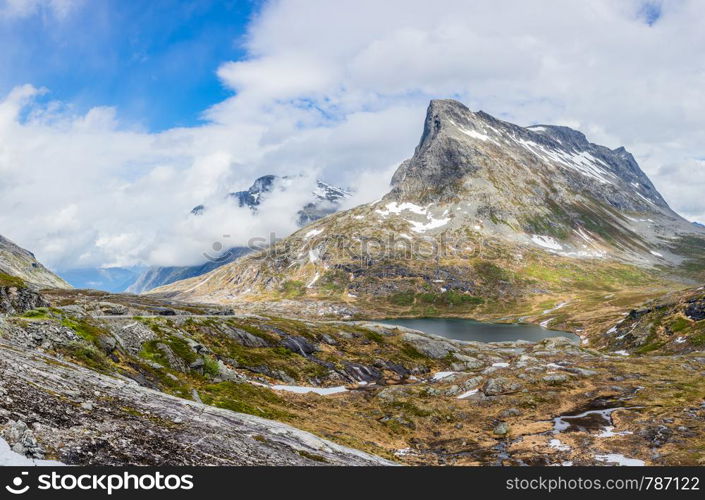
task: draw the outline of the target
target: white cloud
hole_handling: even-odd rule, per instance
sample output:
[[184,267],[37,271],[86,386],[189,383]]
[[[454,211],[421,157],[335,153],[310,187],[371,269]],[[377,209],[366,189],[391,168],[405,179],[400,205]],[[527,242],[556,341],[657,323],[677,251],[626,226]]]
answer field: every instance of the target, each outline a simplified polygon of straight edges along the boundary
[[[624,144],[636,157],[672,206],[687,216],[705,221],[703,145],[705,141],[705,31],[705,14],[698,0],[663,2],[661,17],[650,27],[645,21],[642,1],[595,0],[590,2],[495,0],[421,2],[412,0],[370,1],[281,0],[267,4],[249,28],[244,61],[224,62],[217,74],[236,95],[205,112],[209,124],[152,134],[120,125],[112,108],[97,108],[81,116],[71,115],[69,106],[33,102],[39,91],[30,86],[19,87],[0,102],[0,232],[29,248],[50,265],[64,267],[107,265],[195,263],[214,242],[241,243],[253,235],[282,234],[294,229],[293,214],[309,186],[291,189],[257,217],[224,201],[228,192],[247,187],[258,175],[306,173],[309,181],[317,175],[334,183],[359,188],[355,202],[371,201],[383,194],[395,165],[412,154],[421,132],[425,107],[431,97],[456,97],[472,107],[521,124],[558,123],[582,129],[591,140],[615,147]],[[30,12],[56,2],[15,2],[0,2],[0,11]],[[203,218],[188,217],[188,210],[205,201],[210,206]]]
[[64,19],[74,11],[84,0],[0,0],[0,17],[13,18],[21,18],[30,16],[38,13],[49,14],[54,18],[60,20]]

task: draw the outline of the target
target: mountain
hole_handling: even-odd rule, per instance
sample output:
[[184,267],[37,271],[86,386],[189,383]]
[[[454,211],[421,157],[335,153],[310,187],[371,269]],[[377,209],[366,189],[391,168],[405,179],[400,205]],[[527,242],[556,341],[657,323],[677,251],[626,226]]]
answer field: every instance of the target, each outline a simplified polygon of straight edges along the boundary
[[[590,143],[582,133],[566,127],[543,125],[521,127],[495,118],[483,112],[474,112],[454,100],[433,100],[429,106],[421,139],[412,157],[401,164],[392,179],[390,191],[382,200],[329,216],[297,232],[262,253],[251,255],[203,276],[154,290],[183,300],[228,303],[240,301],[283,304],[284,300],[300,304],[313,301],[320,304],[318,314],[334,314],[338,311],[370,316],[466,315],[479,318],[514,319],[545,322],[544,313],[567,303],[577,304],[575,313],[600,310],[608,301],[603,297],[615,295],[622,305],[641,302],[648,295],[702,280],[705,269],[705,230],[688,222],[673,211],[625,148],[612,149]],[[573,329],[556,312],[550,320]]]
[[[298,212],[299,217],[298,221],[300,226],[304,225],[335,212],[339,209],[340,203],[350,196],[350,192],[346,190],[326,183],[318,179],[310,200]],[[265,175],[255,180],[253,184],[247,190],[229,193],[229,197],[236,201],[239,207],[248,207],[256,212],[258,207],[268,198],[274,195],[277,188],[286,191],[295,177],[287,176]],[[200,215],[206,210],[206,206],[202,204],[192,208],[191,214]]]
[[205,274],[221,266],[229,263],[249,253],[250,249],[242,247],[237,247],[229,249],[225,252],[216,260],[209,261],[197,266],[153,266],[144,271],[127,287],[121,290],[130,293],[139,294],[167,284]]
[[50,271],[36,260],[35,256],[30,252],[21,248],[14,243],[0,235],[0,278],[7,280],[11,277],[18,278],[27,284],[39,288],[70,288],[70,285]]
[[143,272],[145,268],[137,267],[124,268],[120,267],[113,267],[111,268],[82,268],[70,269],[58,272],[62,278],[74,287],[81,289],[93,289],[111,292],[122,292],[133,283]]
[[[233,247],[226,251],[216,259],[208,261],[196,266],[174,266],[170,267],[156,266],[151,267],[143,272],[128,286],[122,289],[130,293],[143,293],[152,289],[172,283],[205,274],[217,268],[230,263],[249,253],[251,249],[244,247]],[[350,192],[317,179],[316,185],[311,194],[311,198],[298,212],[298,226],[303,226],[338,211],[341,203],[350,196]],[[253,184],[246,190],[231,193],[227,196],[237,202],[239,207],[249,207],[254,213],[271,196],[276,196],[276,189],[286,190],[293,178],[288,176],[280,177],[273,175],[265,175],[255,180]],[[207,208],[203,203],[192,209],[191,214],[198,216],[204,213]]]

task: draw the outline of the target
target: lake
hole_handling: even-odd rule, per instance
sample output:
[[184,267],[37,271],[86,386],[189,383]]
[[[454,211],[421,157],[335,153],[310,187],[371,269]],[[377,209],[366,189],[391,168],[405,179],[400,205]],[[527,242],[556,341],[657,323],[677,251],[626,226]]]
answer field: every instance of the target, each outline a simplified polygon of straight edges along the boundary
[[504,324],[480,322],[468,319],[456,318],[417,318],[415,319],[395,319],[379,321],[382,323],[415,329],[423,332],[457,340],[487,342],[498,342],[524,340],[531,342],[537,342],[550,337],[565,337],[577,343],[579,339],[576,335],[566,332],[549,330],[536,325],[516,324]]

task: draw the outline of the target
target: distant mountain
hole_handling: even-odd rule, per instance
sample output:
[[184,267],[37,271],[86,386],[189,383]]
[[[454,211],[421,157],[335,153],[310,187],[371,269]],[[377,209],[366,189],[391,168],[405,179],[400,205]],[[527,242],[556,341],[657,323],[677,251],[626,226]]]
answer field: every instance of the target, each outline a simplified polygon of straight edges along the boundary
[[74,287],[80,289],[93,289],[115,293],[122,292],[136,281],[146,268],[142,267],[132,267],[128,268],[116,267],[110,268],[84,268],[70,269],[59,272],[62,278]]
[[28,284],[33,285],[38,288],[70,288],[70,285],[49,270],[36,260],[35,256],[30,252],[18,246],[14,243],[0,235],[0,275],[5,275],[22,279]]
[[421,315],[480,310],[498,314],[532,310],[537,296],[551,304],[552,297],[567,297],[600,306],[599,297],[648,286],[657,274],[669,270],[656,282],[700,280],[705,273],[705,231],[674,213],[628,151],[591,144],[581,132],[562,126],[540,125],[523,127],[471,110],[455,100],[434,100],[429,106],[421,139],[412,157],[401,164],[393,177],[390,192],[382,200],[329,216],[279,242],[270,252],[275,258],[246,257],[203,276],[154,290],[184,300],[230,303],[245,298],[272,301],[284,298],[317,299],[361,306],[370,315],[374,310]]
[[693,224],[699,227],[704,228],[705,228],[705,224],[699,223],[701,222],[694,221]]
[[[130,293],[143,293],[152,289],[182,280],[203,275],[217,268],[230,263],[249,253],[251,249],[242,247],[235,247],[229,249],[216,259],[196,266],[168,267],[153,266],[145,271],[125,290]],[[316,180],[316,186],[311,194],[311,198],[298,212],[298,225],[303,226],[338,211],[341,203],[350,196],[350,191]],[[285,191],[294,178],[286,176],[282,177],[272,175],[259,177],[247,190],[230,193],[228,197],[235,201],[239,207],[249,207],[255,214],[258,209],[270,196],[276,196],[276,187]],[[198,216],[202,215],[207,209],[206,205],[199,205],[191,210],[191,214]]]
[[216,260],[206,262],[197,266],[153,266],[144,271],[127,287],[120,290],[130,293],[139,294],[157,287],[205,274],[221,266],[231,262],[249,253],[251,249],[239,247],[235,247],[228,250]]
[[[299,218],[298,220],[300,227],[337,211],[342,201],[350,196],[350,192],[344,189],[326,183],[318,179],[310,200],[298,212]],[[275,195],[274,192],[277,187],[285,191],[294,178],[290,176],[281,177],[274,175],[265,175],[255,180],[253,184],[247,190],[230,193],[229,197],[236,201],[239,207],[248,207],[254,211],[269,197]],[[195,215],[202,215],[207,207],[202,204],[193,208],[191,213]]]

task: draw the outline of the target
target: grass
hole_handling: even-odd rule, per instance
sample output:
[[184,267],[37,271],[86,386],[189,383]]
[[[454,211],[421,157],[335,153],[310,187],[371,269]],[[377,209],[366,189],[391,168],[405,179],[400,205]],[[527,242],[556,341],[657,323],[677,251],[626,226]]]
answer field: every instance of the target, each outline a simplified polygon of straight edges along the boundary
[[282,285],[280,290],[283,295],[287,298],[297,298],[303,296],[306,292],[306,288],[305,284],[301,281],[293,280],[286,280]]
[[246,383],[239,383],[229,381],[216,384],[210,384],[201,388],[201,397],[206,404],[233,411],[258,416],[264,418],[282,420],[291,417],[289,413],[281,408],[286,405],[285,401],[278,397],[272,390]]
[[27,286],[25,281],[21,278],[17,277],[4,273],[0,273],[0,287],[7,287],[26,288]]

